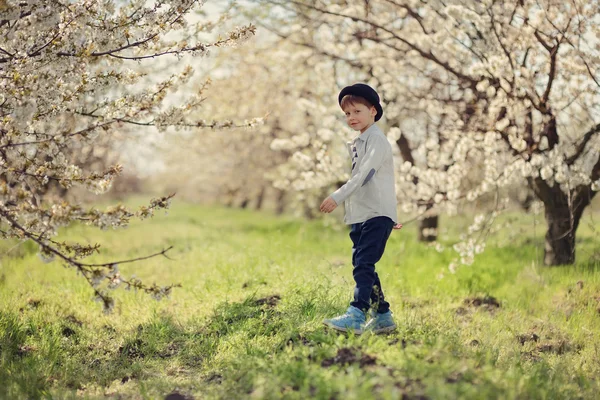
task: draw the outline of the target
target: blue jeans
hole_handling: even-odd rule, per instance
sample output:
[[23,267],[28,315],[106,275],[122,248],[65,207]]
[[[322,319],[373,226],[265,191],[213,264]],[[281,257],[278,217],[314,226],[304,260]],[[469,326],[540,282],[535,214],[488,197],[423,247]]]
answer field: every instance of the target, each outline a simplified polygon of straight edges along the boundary
[[354,299],[350,304],[353,306],[365,311],[369,309],[373,306],[380,314],[389,311],[389,303],[385,301],[379,277],[375,270],[375,265],[381,258],[384,252],[386,243],[391,233],[394,223],[390,218],[382,216],[373,218],[361,223],[351,225],[350,237],[353,243],[352,255],[353,275],[356,285],[354,292]]

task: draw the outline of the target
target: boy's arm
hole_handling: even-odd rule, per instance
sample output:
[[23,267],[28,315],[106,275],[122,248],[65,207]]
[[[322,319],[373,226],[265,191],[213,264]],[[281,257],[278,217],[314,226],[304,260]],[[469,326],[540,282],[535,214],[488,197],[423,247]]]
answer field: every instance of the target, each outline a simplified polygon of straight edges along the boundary
[[387,149],[389,145],[386,139],[378,136],[373,136],[370,140],[365,156],[356,174],[349,179],[348,182],[337,190],[330,196],[338,205],[345,201],[354,191],[368,182],[379,169],[383,163]]

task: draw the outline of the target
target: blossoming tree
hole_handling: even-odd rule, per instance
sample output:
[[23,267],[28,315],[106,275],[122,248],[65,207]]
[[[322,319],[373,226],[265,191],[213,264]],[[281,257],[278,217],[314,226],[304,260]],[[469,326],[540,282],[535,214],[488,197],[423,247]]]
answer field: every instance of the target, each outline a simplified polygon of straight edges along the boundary
[[[451,211],[464,201],[475,201],[516,183],[528,184],[544,207],[547,224],[544,262],[549,265],[569,264],[575,261],[575,235],[583,212],[600,188],[600,76],[599,1],[520,0],[510,4],[497,1],[460,1],[376,0],[361,2],[264,0],[263,4],[277,6],[286,15],[300,16],[302,22],[289,28],[299,41],[311,31],[310,45],[338,60],[368,65],[369,77],[380,89],[387,102],[386,113],[391,124],[406,124],[402,136],[409,129],[427,132],[409,148],[415,158],[426,161],[420,166],[403,153],[406,164],[400,167],[400,186],[410,182],[417,185],[406,207],[421,210],[429,208]],[[469,263],[485,243],[479,233],[488,229],[496,213],[478,216],[470,230],[472,236],[456,247],[464,263]],[[316,41],[314,31],[319,29],[320,37]]]
[[[140,289],[158,298],[168,294],[173,286],[149,286],[134,278],[127,279],[119,273],[118,264],[165,254],[169,249],[139,259],[86,264],[82,259],[98,251],[99,245],[60,242],[54,239],[59,227],[78,221],[104,229],[125,226],[134,217],[143,219],[152,216],[156,209],[168,207],[171,196],[155,199],[135,212],[119,205],[103,211],[65,202],[49,202],[40,197],[49,181],[59,182],[66,190],[78,184],[98,194],[108,190],[112,181],[123,169],[117,164],[102,171],[85,171],[72,162],[70,149],[93,142],[98,137],[127,126],[154,127],[162,131],[168,128],[211,128],[232,123],[193,120],[189,115],[203,100],[201,90],[191,94],[182,89],[193,71],[188,66],[165,76],[146,76],[139,66],[166,57],[177,60],[186,55],[203,57],[211,48],[233,44],[255,33],[252,25],[236,29],[213,42],[201,41],[200,34],[215,27],[210,24],[189,23],[186,17],[202,6],[199,0],[161,0],[149,3],[143,0],[120,2],[101,0],[82,0],[63,2],[52,0],[27,1],[5,0],[0,2],[0,203],[0,235],[5,239],[31,240],[38,243],[42,259],[58,259],[66,266],[76,269],[92,286],[95,294],[108,311],[114,304],[107,290],[120,285]],[[168,95],[177,92],[180,96],[167,104]]]

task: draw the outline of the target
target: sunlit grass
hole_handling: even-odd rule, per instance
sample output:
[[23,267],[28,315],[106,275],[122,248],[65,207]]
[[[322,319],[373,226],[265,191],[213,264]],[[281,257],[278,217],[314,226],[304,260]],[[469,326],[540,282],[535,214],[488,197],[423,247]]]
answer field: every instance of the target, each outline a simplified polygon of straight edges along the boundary
[[[176,391],[193,398],[402,398],[595,398],[599,387],[596,378],[600,373],[600,263],[597,258],[600,245],[595,225],[583,222],[578,234],[578,264],[572,267],[542,267],[543,220],[514,214],[502,218],[517,217],[510,227],[489,239],[490,247],[471,265],[451,274],[447,267],[454,256],[450,251],[440,253],[416,240],[415,223],[393,233],[378,270],[399,326],[398,331],[386,336],[345,336],[323,329],[321,319],[344,311],[352,291],[350,244],[345,228],[334,223],[310,222],[263,213],[176,203],[167,216],[162,211],[152,219],[119,231],[99,231],[77,226],[66,230],[60,239],[102,243],[102,252],[93,259],[100,261],[140,257],[174,245],[168,256],[119,266],[124,275],[134,274],[148,283],[182,283],[169,299],[158,302],[141,293],[114,291],[117,302],[113,315],[104,315],[86,283],[58,263],[42,264],[33,245],[4,243],[0,277],[0,396],[4,398],[78,397],[97,398],[120,395],[129,398],[159,398]],[[450,248],[468,219],[442,220],[441,241]]]

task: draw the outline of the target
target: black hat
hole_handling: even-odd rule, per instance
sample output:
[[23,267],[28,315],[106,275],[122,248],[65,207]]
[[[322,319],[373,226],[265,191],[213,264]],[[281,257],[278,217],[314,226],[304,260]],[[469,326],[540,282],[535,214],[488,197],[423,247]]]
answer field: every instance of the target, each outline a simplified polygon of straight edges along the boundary
[[375,117],[375,121],[377,121],[381,118],[383,114],[383,110],[380,104],[380,100],[379,96],[375,90],[368,85],[360,83],[356,83],[356,84],[343,88],[338,97],[338,101],[340,105],[344,96],[348,95],[352,95],[364,98],[375,107],[377,113]]

